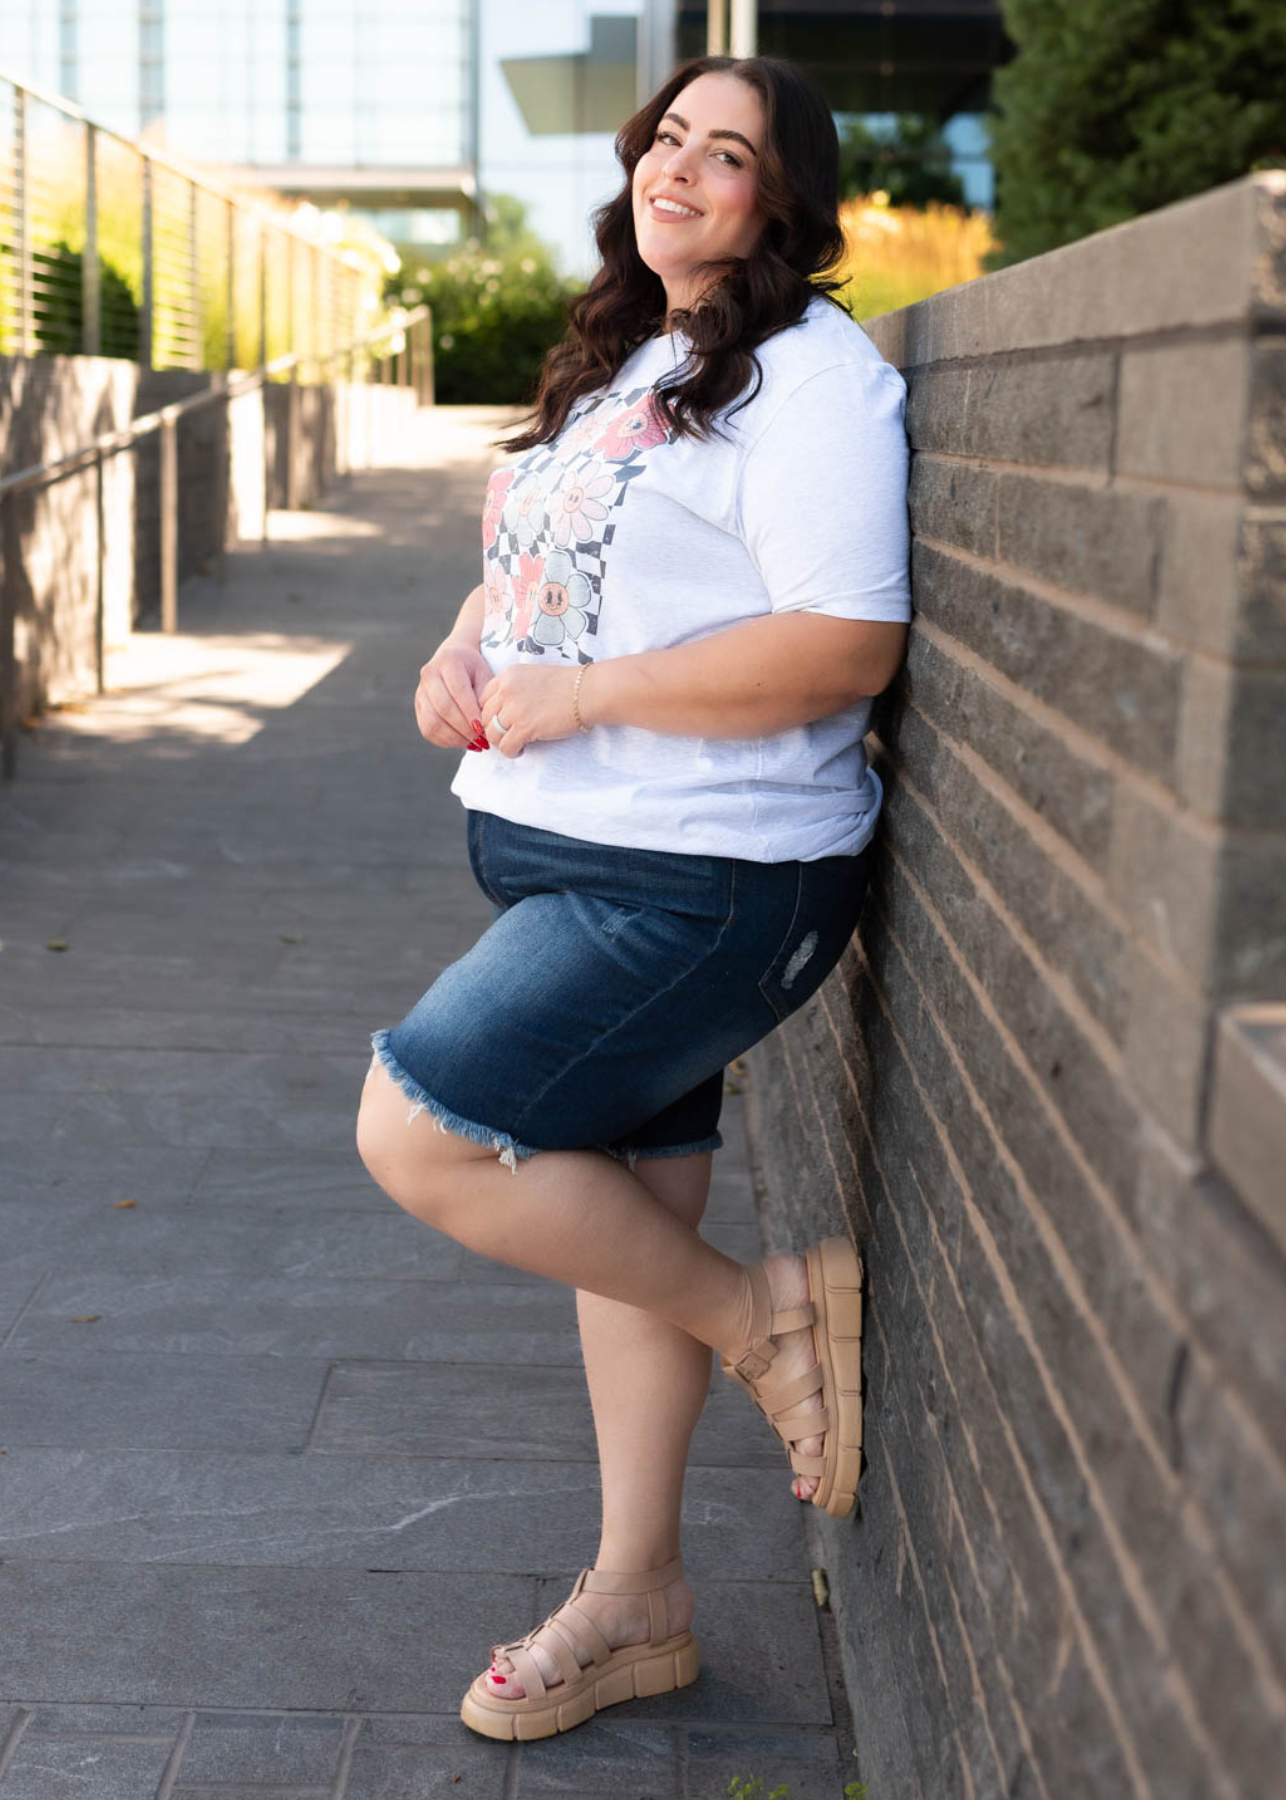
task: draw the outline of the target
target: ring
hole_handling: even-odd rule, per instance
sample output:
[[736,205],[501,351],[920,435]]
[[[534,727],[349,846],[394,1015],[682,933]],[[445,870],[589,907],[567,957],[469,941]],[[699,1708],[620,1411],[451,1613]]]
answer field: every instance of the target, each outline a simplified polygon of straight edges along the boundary
[[491,723],[502,734],[508,730],[508,728],[498,715],[494,715]]

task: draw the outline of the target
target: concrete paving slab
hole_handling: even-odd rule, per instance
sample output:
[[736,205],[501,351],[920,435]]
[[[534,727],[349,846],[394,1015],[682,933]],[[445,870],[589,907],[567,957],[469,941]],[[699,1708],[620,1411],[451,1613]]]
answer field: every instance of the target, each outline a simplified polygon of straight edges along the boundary
[[325,1716],[224,1713],[198,1713],[179,1766],[183,1789],[203,1782],[223,1784],[241,1782],[328,1788],[335,1776],[346,1729],[342,1719]]
[[511,1791],[508,1772],[513,1753],[509,1746],[473,1739],[456,1747],[383,1745],[360,1742],[354,1754],[345,1791],[345,1800],[425,1800],[438,1794],[467,1796],[469,1800],[507,1800]]
[[248,1205],[299,1198],[318,1210],[358,1206],[385,1209],[389,1203],[360,1162],[353,1142],[330,1149],[267,1149],[251,1151],[216,1149],[208,1154],[193,1193],[201,1203]]
[[488,1573],[374,1573],[359,1569],[159,1566],[28,1561],[0,1566],[0,1610],[6,1621],[6,1682],[13,1693],[67,1701],[84,1699],[189,1706],[342,1712],[456,1705],[470,1675],[470,1648],[507,1640],[532,1615],[531,1582],[521,1577]]
[[81,1337],[79,1350],[0,1355],[0,1445],[12,1457],[21,1446],[87,1450],[180,1449],[302,1451],[306,1446],[326,1373],[327,1363],[299,1358],[182,1355],[162,1359],[150,1354],[101,1353],[91,1337]]
[[87,1260],[99,1274],[130,1274],[143,1268],[152,1274],[181,1276],[195,1264],[208,1276],[227,1275],[341,1278],[366,1276],[388,1280],[451,1281],[460,1277],[464,1253],[458,1244],[417,1221],[382,1195],[380,1208],[330,1209],[321,1219],[311,1205],[290,1195],[273,1204],[237,1205],[188,1198],[172,1201],[139,1198],[132,1208],[101,1199],[68,1204],[53,1210],[43,1201],[0,1202],[0,1242],[38,1252],[54,1268],[76,1267]]
[[[586,1463],[436,1456],[347,1458],[337,1466],[324,1457],[218,1449],[151,1450],[28,1447],[9,1443],[0,1490],[0,1555],[97,1562],[351,1567],[466,1571],[480,1566],[506,1573],[570,1576],[583,1564],[597,1527],[599,1498],[596,1466]],[[730,1483],[725,1468],[692,1468],[685,1497],[685,1564],[695,1579],[775,1581],[797,1561],[800,1548],[799,1504],[789,1494],[786,1471],[746,1468]]]
[[171,1752],[168,1745],[114,1742],[97,1740],[23,1737],[0,1785],[5,1800],[82,1800],[91,1794],[94,1800],[139,1800],[155,1794]]
[[[582,1367],[479,1366],[342,1361],[331,1368],[312,1440],[314,1449],[341,1454],[467,1455],[561,1461],[595,1459],[592,1419]],[[689,1466],[785,1467],[783,1450],[770,1428],[740,1390],[717,1373],[693,1442]]]
[[518,1788],[522,1796],[594,1796],[606,1800],[673,1800],[682,1792],[676,1729],[621,1717],[624,1708],[615,1708],[574,1731],[520,1750]]
[[580,1353],[571,1293],[551,1285],[478,1285],[361,1279],[329,1280],[308,1277],[166,1276],[141,1271],[134,1274],[52,1274],[24,1316],[8,1348],[16,1352],[77,1349],[89,1327],[72,1321],[93,1314],[94,1347],[101,1352],[144,1351],[162,1355],[219,1354],[319,1359],[367,1356],[432,1362],[579,1365]]

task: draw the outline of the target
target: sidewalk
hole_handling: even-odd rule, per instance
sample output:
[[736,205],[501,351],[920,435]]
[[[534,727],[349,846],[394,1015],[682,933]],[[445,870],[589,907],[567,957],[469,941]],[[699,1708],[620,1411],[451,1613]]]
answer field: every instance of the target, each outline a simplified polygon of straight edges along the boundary
[[[694,1445],[684,1532],[706,1670],[692,1689],[614,1709],[572,1734],[524,1748],[480,1741],[457,1722],[459,1698],[494,1642],[521,1634],[556,1604],[594,1548],[599,1498],[571,1294],[474,1256],[399,1211],[365,1177],[352,1143],[370,1028],[394,1021],[490,917],[468,873],[449,757],[420,742],[409,709],[419,667],[476,575],[478,510],[496,412],[425,414],[417,469],[358,474],[314,512],[274,515],[272,548],[230,555],[226,588],[194,580],[180,594],[180,638],[143,637],[111,670],[117,691],[80,711],[59,714],[20,744],[20,774],[0,804],[0,1800],[410,1800],[446,1793],[491,1800],[560,1796],[716,1800],[734,1774],[790,1783],[795,1800],[832,1800],[855,1768],[832,1714],[832,1681],[784,1456],[743,1395],[718,1378]],[[729,1097],[707,1232],[738,1257],[757,1251],[740,1100]]]

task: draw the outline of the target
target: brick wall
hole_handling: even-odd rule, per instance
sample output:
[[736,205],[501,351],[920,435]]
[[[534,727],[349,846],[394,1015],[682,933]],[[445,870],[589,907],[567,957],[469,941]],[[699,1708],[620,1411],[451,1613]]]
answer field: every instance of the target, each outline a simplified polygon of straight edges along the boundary
[[848,1223],[869,1266],[867,1460],[856,1524],[808,1519],[839,1615],[862,1774],[876,1798],[1266,1800],[1286,1779],[1286,728],[1286,174],[1237,183],[872,323],[871,336],[909,378],[916,619],[905,672],[881,707],[873,752],[888,784],[882,858],[859,935],[818,997],[751,1058],[756,1141],[769,1237],[789,1244]]

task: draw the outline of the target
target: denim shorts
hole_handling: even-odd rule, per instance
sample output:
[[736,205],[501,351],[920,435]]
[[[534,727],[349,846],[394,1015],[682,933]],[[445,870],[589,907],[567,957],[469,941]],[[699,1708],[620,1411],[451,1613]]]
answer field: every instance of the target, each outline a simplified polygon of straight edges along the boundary
[[445,1129],[495,1149],[510,1167],[540,1150],[597,1148],[622,1158],[686,1155],[718,1148],[724,1065],[754,1045],[813,994],[838,960],[855,929],[866,885],[870,852],[803,862],[772,863],[604,846],[472,811],[467,814],[469,856],[476,881],[495,907],[494,921],[468,953],[446,969],[398,1026],[373,1034],[375,1055],[411,1101]]

